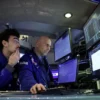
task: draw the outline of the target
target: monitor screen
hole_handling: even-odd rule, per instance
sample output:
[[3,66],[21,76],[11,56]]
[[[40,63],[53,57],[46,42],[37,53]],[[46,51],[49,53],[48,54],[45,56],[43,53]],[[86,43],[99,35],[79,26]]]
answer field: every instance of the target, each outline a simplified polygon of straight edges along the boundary
[[99,22],[100,16],[100,5],[99,5],[92,15],[91,15],[89,19],[85,25],[83,29],[84,29],[84,33],[86,42],[86,46],[87,50],[88,50],[96,44],[100,39],[100,26]]
[[54,79],[58,79],[58,69],[53,69],[51,70],[53,78]]
[[57,61],[71,53],[71,44],[70,46],[71,42],[70,44],[70,38],[69,34],[65,33],[67,34],[64,34],[55,42],[54,47],[55,57],[55,61]]
[[58,77],[58,83],[72,83],[76,81],[77,69],[78,64],[77,59],[72,59],[70,60],[69,60],[61,64],[59,64]]
[[[100,44],[98,45],[94,48],[94,49],[89,52],[89,55],[90,65],[92,69],[93,75],[97,77],[97,79],[100,75]],[[98,77],[98,75],[99,75],[99,76]]]
[[100,62],[100,50],[97,51],[91,55],[92,63],[93,71],[95,71],[99,69],[100,69],[100,64],[99,66]]
[[20,59],[24,54],[25,53],[20,53]]

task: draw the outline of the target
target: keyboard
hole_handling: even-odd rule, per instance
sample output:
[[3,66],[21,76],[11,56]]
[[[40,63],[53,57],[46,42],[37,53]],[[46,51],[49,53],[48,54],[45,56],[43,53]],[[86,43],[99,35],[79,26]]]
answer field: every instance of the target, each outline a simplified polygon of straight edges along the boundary
[[73,95],[76,94],[74,95],[79,94],[78,90],[66,90],[66,88],[49,88],[45,91],[37,93],[43,95]]

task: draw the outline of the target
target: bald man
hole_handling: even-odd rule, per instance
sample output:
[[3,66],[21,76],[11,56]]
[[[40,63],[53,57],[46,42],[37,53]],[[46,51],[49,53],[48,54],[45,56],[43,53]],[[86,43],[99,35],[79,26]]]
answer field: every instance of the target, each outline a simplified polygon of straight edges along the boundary
[[50,86],[50,82],[53,82],[53,79],[52,74],[50,70],[50,67],[47,61],[46,56],[50,50],[51,46],[51,41],[49,37],[45,36],[41,36],[36,42],[35,47],[31,52],[26,54],[21,58],[20,63],[20,69],[19,78],[21,85],[21,90],[29,91],[33,94],[37,94],[38,90],[39,92],[44,91],[45,91],[47,87],[48,88]]

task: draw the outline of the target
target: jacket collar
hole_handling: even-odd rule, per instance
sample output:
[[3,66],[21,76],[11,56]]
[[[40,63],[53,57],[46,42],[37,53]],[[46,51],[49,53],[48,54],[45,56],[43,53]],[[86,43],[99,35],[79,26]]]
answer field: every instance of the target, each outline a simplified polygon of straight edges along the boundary
[[32,53],[35,63],[36,62],[39,64],[43,64],[39,56],[35,53],[34,49],[33,48]]
[[[34,56],[34,61],[41,65],[43,65],[42,58],[43,57],[38,56],[35,52],[33,48],[32,52],[33,58]],[[48,64],[46,56],[44,56],[46,60],[48,66],[50,65]]]

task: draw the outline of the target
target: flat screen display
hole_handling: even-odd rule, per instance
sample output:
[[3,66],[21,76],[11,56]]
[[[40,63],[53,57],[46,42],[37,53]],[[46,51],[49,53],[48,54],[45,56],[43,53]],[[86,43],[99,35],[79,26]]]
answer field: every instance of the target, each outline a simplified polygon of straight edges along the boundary
[[97,78],[99,77],[100,79],[100,44],[98,44],[94,49],[89,52],[89,54],[90,66],[92,70],[93,75],[96,79]]
[[62,58],[66,56],[71,53],[71,46],[69,34],[65,34],[63,35],[55,42],[54,47],[55,57],[55,61],[57,61]]
[[56,69],[57,70],[54,69],[52,70],[51,70],[53,78],[54,79],[58,79],[58,70]]
[[88,50],[96,44],[100,39],[100,4],[90,17],[89,19],[84,26],[83,30],[84,28],[84,33],[86,42],[86,46],[87,50]]
[[70,60],[69,60],[61,64],[59,64],[58,77],[58,83],[71,83],[76,81],[77,69],[78,64],[77,59],[72,59]]
[[24,53],[20,53],[20,58],[23,57]]

